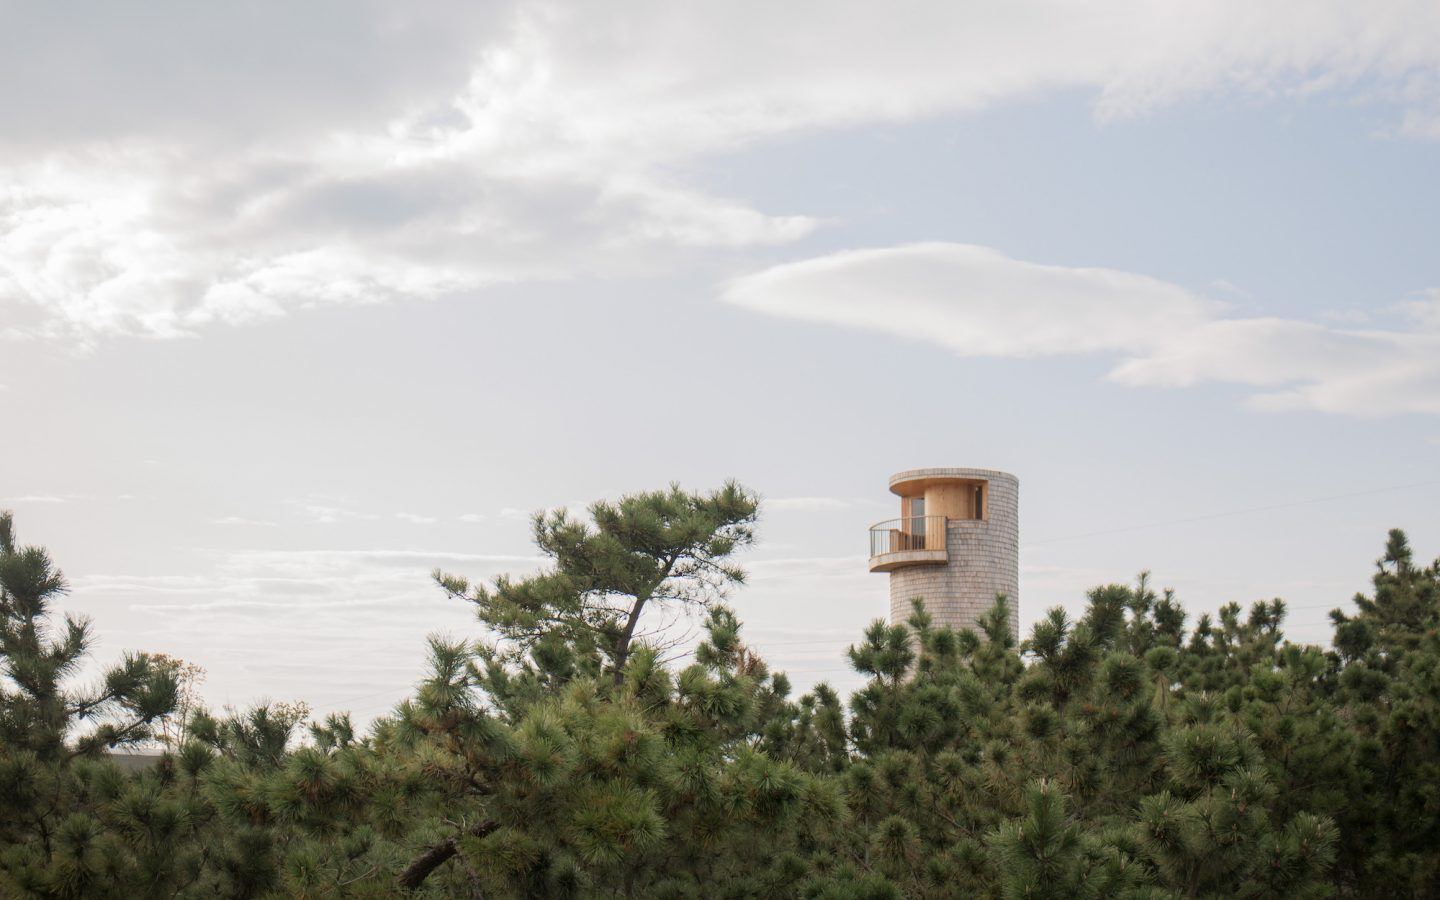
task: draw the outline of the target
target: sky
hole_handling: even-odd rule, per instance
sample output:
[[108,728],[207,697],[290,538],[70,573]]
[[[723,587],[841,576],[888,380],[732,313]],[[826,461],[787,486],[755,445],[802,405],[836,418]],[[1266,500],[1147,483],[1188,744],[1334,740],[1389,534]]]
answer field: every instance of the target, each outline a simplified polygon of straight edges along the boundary
[[1365,588],[1389,527],[1405,528],[1422,560],[1440,556],[1440,13],[1433,2],[1297,2],[485,3],[20,4],[0,3],[0,507],[14,510],[22,541],[48,546],[73,586],[62,608],[94,619],[101,662],[129,648],[165,652],[205,666],[211,704],[304,699],[318,712],[383,713],[422,676],[426,634],[482,637],[471,610],[430,583],[434,567],[476,579],[536,570],[529,514],[676,482],[699,491],[735,477],[766,498],[748,584],[730,597],[754,646],[803,689],[820,680],[854,688],[842,651],[889,606],[885,576],[866,572],[867,525],[898,514],[887,476],[919,466],[988,466],[1021,479],[1021,629],[1056,605],[1080,611],[1087,588],[1149,572],[1196,616],[1226,603],[1285,598],[1292,639],[1326,642],[1328,613]]

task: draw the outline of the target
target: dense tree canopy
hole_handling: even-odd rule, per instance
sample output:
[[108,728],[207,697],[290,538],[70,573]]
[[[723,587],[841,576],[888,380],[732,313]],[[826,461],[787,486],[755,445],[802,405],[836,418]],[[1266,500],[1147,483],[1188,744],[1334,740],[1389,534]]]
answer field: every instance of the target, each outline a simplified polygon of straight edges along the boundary
[[[0,895],[45,897],[382,897],[779,897],[783,898],[1437,896],[1440,864],[1440,565],[1417,564],[1402,532],[1391,531],[1369,595],[1356,597],[1354,614],[1335,612],[1333,650],[1285,641],[1283,601],[1228,606],[1189,625],[1181,605],[1148,581],[1095,588],[1078,619],[1053,609],[1022,639],[1009,633],[1006,598],[972,631],[936,627],[918,604],[907,624],[872,623],[847,655],[866,682],[847,702],[823,683],[801,697],[748,646],[724,593],[744,580],[732,557],[751,540],[757,500],[735,484],[705,495],[670,489],[595,505],[584,520],[559,511],[536,518],[535,540],[554,565],[538,574],[479,587],[439,574],[443,588],[475,605],[482,625],[477,641],[431,640],[430,673],[409,699],[362,734],[341,714],[302,726],[303,708],[274,706],[220,715],[198,708],[176,729],[177,660],[128,655],[90,691],[71,685],[86,652],[87,624],[56,616],[64,581],[43,550],[19,546],[7,515],[0,530]],[[666,662],[667,612],[696,611],[702,636],[685,663]],[[105,751],[164,736],[159,763],[125,775]]]

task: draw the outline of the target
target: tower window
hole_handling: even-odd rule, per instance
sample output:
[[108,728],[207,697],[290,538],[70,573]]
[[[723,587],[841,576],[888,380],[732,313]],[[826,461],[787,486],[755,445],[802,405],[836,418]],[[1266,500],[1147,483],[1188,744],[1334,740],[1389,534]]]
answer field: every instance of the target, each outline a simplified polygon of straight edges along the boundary
[[925,500],[921,498],[907,498],[905,505],[907,509],[907,517],[902,524],[904,549],[923,549],[927,546],[926,537]]

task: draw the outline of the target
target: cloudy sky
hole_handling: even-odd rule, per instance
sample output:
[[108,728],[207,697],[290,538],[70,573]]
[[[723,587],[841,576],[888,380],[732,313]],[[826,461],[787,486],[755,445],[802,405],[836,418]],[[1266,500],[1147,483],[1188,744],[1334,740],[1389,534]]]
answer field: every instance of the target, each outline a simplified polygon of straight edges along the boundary
[[1291,601],[1293,637],[1323,641],[1326,612],[1363,588],[1387,527],[1406,527],[1424,557],[1440,554],[1440,11],[1431,0],[1228,2],[572,3],[115,4],[5,4],[0,50],[0,505],[15,510],[23,539],[50,546],[75,586],[66,606],[96,619],[102,656],[127,648],[161,650],[205,665],[214,703],[291,697],[373,716],[403,695],[419,672],[425,633],[476,634],[469,613],[428,584],[433,566],[474,577],[533,569],[528,512],[678,481],[700,489],[736,476],[768,499],[751,585],[733,598],[756,645],[803,684],[846,677],[841,648],[888,606],[884,577],[865,573],[866,525],[894,514],[886,476],[917,465],[990,466],[1022,481],[1022,622],[1147,567],[1194,611],[1278,596]]

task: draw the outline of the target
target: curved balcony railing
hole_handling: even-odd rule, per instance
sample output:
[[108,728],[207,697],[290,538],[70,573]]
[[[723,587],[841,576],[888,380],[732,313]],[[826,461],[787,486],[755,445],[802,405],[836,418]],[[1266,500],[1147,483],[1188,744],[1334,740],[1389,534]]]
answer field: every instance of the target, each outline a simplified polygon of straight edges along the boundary
[[870,527],[870,554],[872,558],[892,553],[921,550],[933,550],[944,551],[946,547],[946,517],[939,515],[901,518],[878,523]]

